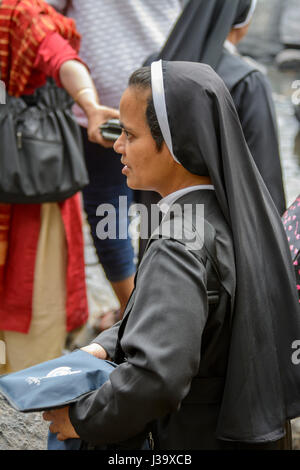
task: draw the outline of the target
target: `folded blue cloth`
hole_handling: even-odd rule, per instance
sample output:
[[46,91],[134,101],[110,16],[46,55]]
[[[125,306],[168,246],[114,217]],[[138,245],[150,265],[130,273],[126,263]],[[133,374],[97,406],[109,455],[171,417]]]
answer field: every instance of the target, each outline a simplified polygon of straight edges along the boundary
[[[8,401],[12,407],[21,412],[26,412],[41,411],[61,407],[77,401],[79,397],[99,388],[108,380],[110,374],[117,365],[109,361],[98,359],[94,356],[82,350],[78,350],[52,360],[47,361],[20,371],[0,376],[0,392]],[[81,439],[68,439],[64,441],[58,441],[55,434],[49,431],[47,448],[50,450],[79,450],[82,445]]]
[[92,355],[82,350],[78,350],[52,360],[44,362],[20,371],[0,376],[0,391],[15,409],[24,412],[41,411],[60,407],[74,402],[84,395],[101,387],[104,382],[108,380],[110,374],[117,365],[109,361],[99,359]]

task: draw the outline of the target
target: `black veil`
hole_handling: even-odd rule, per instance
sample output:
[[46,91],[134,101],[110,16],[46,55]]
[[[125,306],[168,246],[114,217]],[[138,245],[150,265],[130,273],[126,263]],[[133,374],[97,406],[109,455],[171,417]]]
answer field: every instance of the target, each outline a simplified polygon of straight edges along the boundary
[[152,91],[155,108],[161,129],[169,128],[170,137],[164,136],[167,146],[171,138],[172,153],[184,167],[193,173],[211,177],[221,209],[232,231],[235,251],[236,285],[235,299],[232,311],[232,333],[225,387],[217,431],[217,438],[249,442],[261,442],[280,439],[284,434],[285,419],[300,416],[300,366],[292,363],[293,341],[300,339],[300,314],[294,274],[287,238],[279,215],[249,152],[232,99],[223,81],[208,65],[186,62],[158,62],[152,63]]
[[190,0],[185,7],[184,12],[179,18],[171,32],[163,48],[159,54],[153,54],[144,65],[148,65],[154,60],[162,59],[165,60],[182,60],[206,63],[215,69],[219,62],[222,54],[224,42],[227,37],[230,30],[234,27],[239,27],[250,20],[249,16],[253,13],[256,4],[256,0],[211,0],[207,1],[199,0]]

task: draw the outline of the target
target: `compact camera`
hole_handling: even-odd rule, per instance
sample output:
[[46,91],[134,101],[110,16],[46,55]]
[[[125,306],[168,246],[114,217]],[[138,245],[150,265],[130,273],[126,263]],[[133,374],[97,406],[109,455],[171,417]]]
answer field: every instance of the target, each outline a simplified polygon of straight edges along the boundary
[[112,141],[116,141],[121,134],[122,132],[120,121],[117,119],[111,119],[106,122],[99,127],[100,131],[104,139]]

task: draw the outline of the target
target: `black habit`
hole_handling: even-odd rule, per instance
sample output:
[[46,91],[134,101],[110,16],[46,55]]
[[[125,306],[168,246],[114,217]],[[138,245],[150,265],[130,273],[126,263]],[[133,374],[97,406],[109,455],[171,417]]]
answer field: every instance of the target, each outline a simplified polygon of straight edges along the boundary
[[[254,0],[190,0],[176,24],[159,54],[153,54],[144,64],[149,64],[155,59],[203,62],[211,66],[218,73],[225,83],[231,94],[239,116],[247,144],[280,215],[284,213],[286,206],[280,158],[277,123],[271,89],[268,79],[254,61],[249,61],[237,54],[233,54],[224,48],[224,43],[232,27],[245,21]],[[136,201],[150,207],[159,200],[159,196],[154,192],[136,191]],[[140,240],[140,259],[146,246],[146,240]]]
[[[95,339],[120,366],[112,372],[110,379],[97,392],[92,392],[70,407],[71,422],[82,439],[97,446],[127,441],[150,427],[156,437],[156,446],[160,449],[215,449],[249,445],[270,448],[283,437],[286,420],[300,415],[300,368],[292,362],[292,342],[300,336],[300,321],[294,275],[287,240],[281,220],[248,149],[232,99],[223,82],[208,65],[184,62],[152,63],[152,89],[154,104],[161,129],[169,126],[170,135],[164,134],[165,141],[174,157],[191,173],[210,176],[215,190],[193,191],[175,202],[182,204],[204,204],[204,237],[199,225],[192,227],[204,246],[191,250],[184,240],[155,233],[151,238],[135,278],[135,287],[121,322]],[[159,104],[164,98],[166,106],[165,115]],[[162,74],[161,83],[155,74],[158,70]],[[157,84],[165,87],[162,94],[157,89]]]

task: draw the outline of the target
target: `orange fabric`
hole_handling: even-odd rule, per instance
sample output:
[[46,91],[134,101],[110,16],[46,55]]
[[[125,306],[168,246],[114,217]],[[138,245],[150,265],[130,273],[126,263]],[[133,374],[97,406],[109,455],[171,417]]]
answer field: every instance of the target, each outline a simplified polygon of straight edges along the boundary
[[47,35],[52,32],[57,32],[65,39],[77,53],[80,45],[80,36],[76,29],[74,20],[65,17],[56,12],[52,7],[42,0],[2,0],[0,7],[0,29],[1,39],[0,44],[1,74],[1,78],[5,83],[9,94],[18,97],[22,95],[33,71],[35,59],[40,45]]

